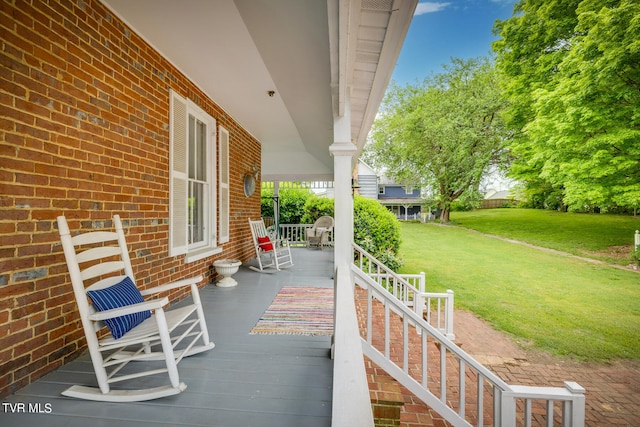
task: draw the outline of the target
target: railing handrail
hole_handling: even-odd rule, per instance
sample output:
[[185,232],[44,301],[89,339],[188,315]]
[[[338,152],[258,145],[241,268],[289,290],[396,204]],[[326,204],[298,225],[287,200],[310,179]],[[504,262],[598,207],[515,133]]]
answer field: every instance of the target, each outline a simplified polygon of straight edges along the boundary
[[[404,297],[402,301],[409,306],[409,297],[413,297],[412,303],[413,309],[419,316],[423,316],[426,310],[427,318],[427,322],[431,324],[431,300],[437,299],[438,308],[436,312],[436,321],[439,329],[449,340],[455,340],[455,335],[453,330],[454,302],[454,296],[453,291],[449,290],[443,293],[430,292],[426,292],[425,272],[411,274],[397,273],[387,267],[364,249],[354,242],[352,245],[354,249],[359,255],[360,268],[363,266],[363,259],[367,260],[369,266],[376,265],[373,273],[370,268],[367,273],[371,278],[386,279],[392,278],[392,283],[393,289],[388,291],[393,293],[398,299],[398,292],[402,293]],[[441,300],[444,300],[444,307],[441,307]],[[416,280],[419,286],[414,285]],[[381,284],[380,280],[376,281]]]
[[[448,350],[457,355],[483,374],[502,390],[510,390],[509,385],[465,352],[453,342],[445,337],[439,330],[428,323],[414,312],[408,309],[405,304],[387,291],[364,272],[354,265],[353,271],[358,285],[371,286],[378,292],[378,296],[383,298],[385,304],[390,304],[405,316],[407,316],[409,321],[418,323],[423,330],[431,337]],[[364,283],[358,282],[357,278],[364,279]]]
[[[471,426],[465,419],[466,396],[465,385],[467,368],[473,370],[478,377],[478,385],[475,389],[476,396],[470,400],[477,402],[478,424],[483,425],[483,394],[478,391],[484,389],[484,381],[493,386],[493,423],[497,426],[506,426],[515,425],[516,413],[516,399],[525,398],[524,414],[526,425],[530,425],[531,407],[531,400],[547,400],[547,418],[553,417],[553,401],[563,401],[563,425],[583,427],[585,410],[584,389],[576,383],[565,383],[565,388],[549,387],[511,386],[481,364],[410,309],[405,304],[390,293],[357,265],[352,264],[355,282],[368,290],[367,327],[367,339],[361,338],[364,353],[413,393],[455,426]],[[440,351],[440,396],[436,396],[427,386],[427,355],[422,355],[422,383],[415,379],[408,373],[408,326],[410,322],[420,328],[424,353],[428,338],[437,341]],[[389,338],[389,326],[385,325],[385,348],[384,353],[375,347],[372,342],[372,301],[374,297],[383,301],[385,312],[385,322],[388,322],[389,313],[391,309],[402,317],[404,328],[404,342],[403,367],[390,359]],[[453,409],[447,396],[447,378],[446,373],[447,351],[454,355],[458,362],[460,371],[458,413]]]
[[[395,278],[404,286],[416,292],[421,292],[421,290],[417,288],[407,280],[397,273],[396,273],[378,260],[371,254],[353,241],[352,245],[355,250],[366,258],[369,263],[375,265],[377,269],[377,272],[371,272],[370,267],[368,274],[371,277],[391,277]],[[361,255],[360,260],[360,269],[362,270],[363,263],[362,261],[363,257]],[[414,275],[408,275],[405,277],[410,277]],[[384,273],[380,273],[381,270]]]

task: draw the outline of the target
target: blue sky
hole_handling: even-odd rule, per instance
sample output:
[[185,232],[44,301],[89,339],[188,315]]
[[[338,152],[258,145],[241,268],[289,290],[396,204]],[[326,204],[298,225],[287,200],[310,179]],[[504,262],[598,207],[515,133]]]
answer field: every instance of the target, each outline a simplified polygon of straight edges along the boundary
[[489,55],[491,44],[496,38],[492,33],[492,28],[496,19],[506,19],[511,16],[516,0],[452,0],[445,2],[420,2],[417,7],[392,77],[395,82],[401,85],[419,82],[433,73],[438,73],[442,71],[441,65],[450,63],[450,57],[467,58]]

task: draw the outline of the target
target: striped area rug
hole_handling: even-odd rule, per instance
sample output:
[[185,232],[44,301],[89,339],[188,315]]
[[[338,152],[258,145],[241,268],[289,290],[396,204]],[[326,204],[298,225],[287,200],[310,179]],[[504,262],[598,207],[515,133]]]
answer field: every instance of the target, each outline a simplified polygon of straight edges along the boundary
[[333,288],[299,287],[283,287],[278,293],[273,301],[252,330],[250,334],[276,334],[299,335],[331,335],[333,331]]

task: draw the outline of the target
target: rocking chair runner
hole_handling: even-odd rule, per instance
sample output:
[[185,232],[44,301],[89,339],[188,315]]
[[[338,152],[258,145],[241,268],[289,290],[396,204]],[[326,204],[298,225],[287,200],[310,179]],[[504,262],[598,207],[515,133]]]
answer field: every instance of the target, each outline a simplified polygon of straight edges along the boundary
[[[66,396],[100,401],[125,402],[149,400],[180,393],[186,389],[186,385],[179,380],[177,365],[184,357],[212,349],[215,344],[210,341],[197,285],[202,280],[202,276],[182,280],[141,291],[137,290],[120,218],[116,214],[113,219],[115,231],[92,231],[72,237],[65,216],[58,217],[58,226],[76,300],[99,388],[75,385],[61,393]],[[136,390],[112,390],[110,384],[117,382],[162,373],[168,373],[170,385]],[[167,297],[145,301],[142,297],[185,286],[191,286],[192,304],[165,311],[163,307],[169,303]],[[144,362],[135,366],[139,371],[117,375],[131,360]],[[99,332],[106,323],[112,334],[104,335]],[[148,361],[163,361],[164,367],[152,366]]]
[[[258,261],[259,268],[250,265],[250,268],[256,271],[265,272],[267,268],[274,267],[278,272],[283,268],[287,268],[293,266],[289,242],[285,239],[271,238],[262,219],[253,221],[250,218],[248,219],[252,235],[253,243],[256,253],[256,257]],[[262,256],[269,256],[269,261],[263,264]]]

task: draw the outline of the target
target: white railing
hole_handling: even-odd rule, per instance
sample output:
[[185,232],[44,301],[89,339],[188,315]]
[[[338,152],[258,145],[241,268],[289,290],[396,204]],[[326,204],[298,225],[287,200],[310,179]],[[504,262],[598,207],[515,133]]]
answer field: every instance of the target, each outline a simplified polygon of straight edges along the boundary
[[[297,182],[288,182],[282,181],[278,183],[280,189],[321,189],[334,188],[334,181],[319,181]],[[275,186],[273,181],[263,181],[260,186],[264,189],[273,189]]]
[[450,289],[443,293],[427,292],[424,272],[417,274],[399,274],[395,273],[358,245],[353,242],[354,254],[354,262],[361,270],[365,272],[380,285],[401,301],[408,307],[451,340],[456,339],[453,328],[454,306],[454,293]]
[[[510,386],[478,362],[388,291],[366,271],[353,263],[352,267],[355,283],[366,290],[365,338],[361,339],[363,353],[454,426],[514,426],[518,423],[531,426],[533,421],[552,427],[558,421],[562,426],[583,427],[585,419],[585,390],[576,383],[565,382],[565,387],[546,387]],[[420,333],[413,333],[410,325],[420,329]],[[554,407],[554,402],[561,402],[561,408]]]
[[366,374],[355,305],[353,281],[349,270],[337,268],[335,279],[335,298],[334,343],[332,349],[332,354],[334,361],[332,407],[332,427],[374,427],[374,422],[369,394],[369,388]]
[[396,213],[395,215],[397,219],[402,221],[407,220],[420,220],[421,218],[421,213],[407,214]]
[[[296,246],[301,246],[307,244],[306,235],[306,230],[312,227],[314,224],[280,224],[280,238],[288,240],[291,245]],[[333,245],[333,230],[331,230],[328,235],[328,239],[329,245]]]

